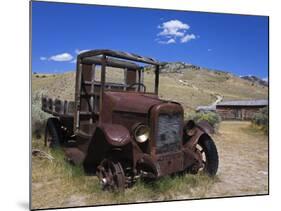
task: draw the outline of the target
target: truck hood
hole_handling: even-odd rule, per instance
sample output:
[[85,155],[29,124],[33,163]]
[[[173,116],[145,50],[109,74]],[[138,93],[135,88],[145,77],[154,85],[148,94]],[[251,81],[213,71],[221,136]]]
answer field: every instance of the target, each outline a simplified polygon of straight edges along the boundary
[[109,100],[112,107],[112,110],[118,111],[131,112],[143,113],[147,114],[150,108],[155,105],[160,104],[167,101],[161,100],[159,99],[157,95],[152,94],[148,94],[133,92],[108,92],[104,93],[105,100]]

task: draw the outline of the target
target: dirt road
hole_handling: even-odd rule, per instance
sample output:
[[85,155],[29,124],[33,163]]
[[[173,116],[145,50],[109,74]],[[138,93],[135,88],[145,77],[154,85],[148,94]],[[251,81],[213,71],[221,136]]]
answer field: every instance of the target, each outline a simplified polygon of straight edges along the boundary
[[239,122],[232,121],[228,122],[222,122],[219,129],[219,134],[215,136],[220,158],[218,174],[219,181],[215,183],[208,191],[206,194],[207,197],[212,196],[228,196],[241,195],[262,194],[266,194],[268,191],[268,138],[258,131],[250,127],[252,123],[248,122]]

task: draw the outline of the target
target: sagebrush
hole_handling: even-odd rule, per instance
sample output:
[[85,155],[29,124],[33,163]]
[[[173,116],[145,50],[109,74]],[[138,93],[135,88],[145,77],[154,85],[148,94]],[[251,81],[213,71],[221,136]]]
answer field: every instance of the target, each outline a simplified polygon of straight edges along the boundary
[[269,113],[268,109],[268,105],[267,107],[261,109],[260,112],[257,113],[253,116],[252,121],[254,124],[259,126],[266,132],[264,133],[268,133],[269,122],[268,121],[268,114],[269,116],[268,111]]
[[32,97],[31,101],[32,107],[32,116],[32,134],[33,134],[35,138],[40,138],[42,135],[44,131],[45,125],[47,120],[50,115],[46,113],[41,110],[41,98],[44,93],[45,95],[44,91],[36,91],[32,93]]
[[216,128],[221,121],[221,120],[220,116],[215,112],[193,112],[187,115],[187,117],[188,120],[193,120],[197,123],[201,121],[206,121],[215,128],[215,126]]

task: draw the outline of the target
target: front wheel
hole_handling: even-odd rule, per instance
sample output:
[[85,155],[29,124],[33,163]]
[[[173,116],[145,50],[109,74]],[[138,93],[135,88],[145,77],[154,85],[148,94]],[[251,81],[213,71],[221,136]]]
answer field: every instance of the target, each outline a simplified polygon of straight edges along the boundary
[[203,166],[200,168],[196,170],[192,173],[197,173],[201,171],[204,172],[210,176],[212,176],[216,175],[218,169],[219,159],[217,150],[216,146],[214,142],[211,138],[200,139],[196,147],[196,151],[201,154],[202,162]]
[[109,159],[106,159],[101,162],[101,164],[97,167],[97,171],[96,173],[100,181],[103,190],[116,191],[123,191],[125,187],[125,176],[121,163],[117,161],[113,161]]

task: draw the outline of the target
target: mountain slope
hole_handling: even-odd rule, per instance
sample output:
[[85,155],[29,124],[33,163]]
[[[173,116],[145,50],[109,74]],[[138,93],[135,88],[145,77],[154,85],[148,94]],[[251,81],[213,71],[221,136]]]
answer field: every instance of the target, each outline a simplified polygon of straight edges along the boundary
[[[259,99],[268,97],[268,87],[242,79],[230,73],[219,71],[215,71],[183,63],[176,65],[173,63],[169,63],[161,72],[160,77],[159,94],[160,98],[177,101],[181,103],[187,111],[193,110],[200,105],[209,105],[220,99],[226,100],[245,99]],[[75,72],[66,72],[68,73],[53,75],[46,75],[46,77],[42,77],[42,75],[32,75],[32,91],[37,92],[41,90],[46,94],[53,97],[59,97],[63,99],[73,100],[74,96],[75,78]],[[146,68],[144,82],[148,90],[153,91],[154,79],[152,72],[151,74],[150,68]],[[120,73],[112,70],[110,77],[120,78]],[[176,72],[172,67],[176,66]]]
[[247,76],[243,76],[239,77],[242,78],[242,79],[250,81],[250,82],[258,84],[264,86],[268,86],[268,81],[263,80],[255,76],[251,75]]

